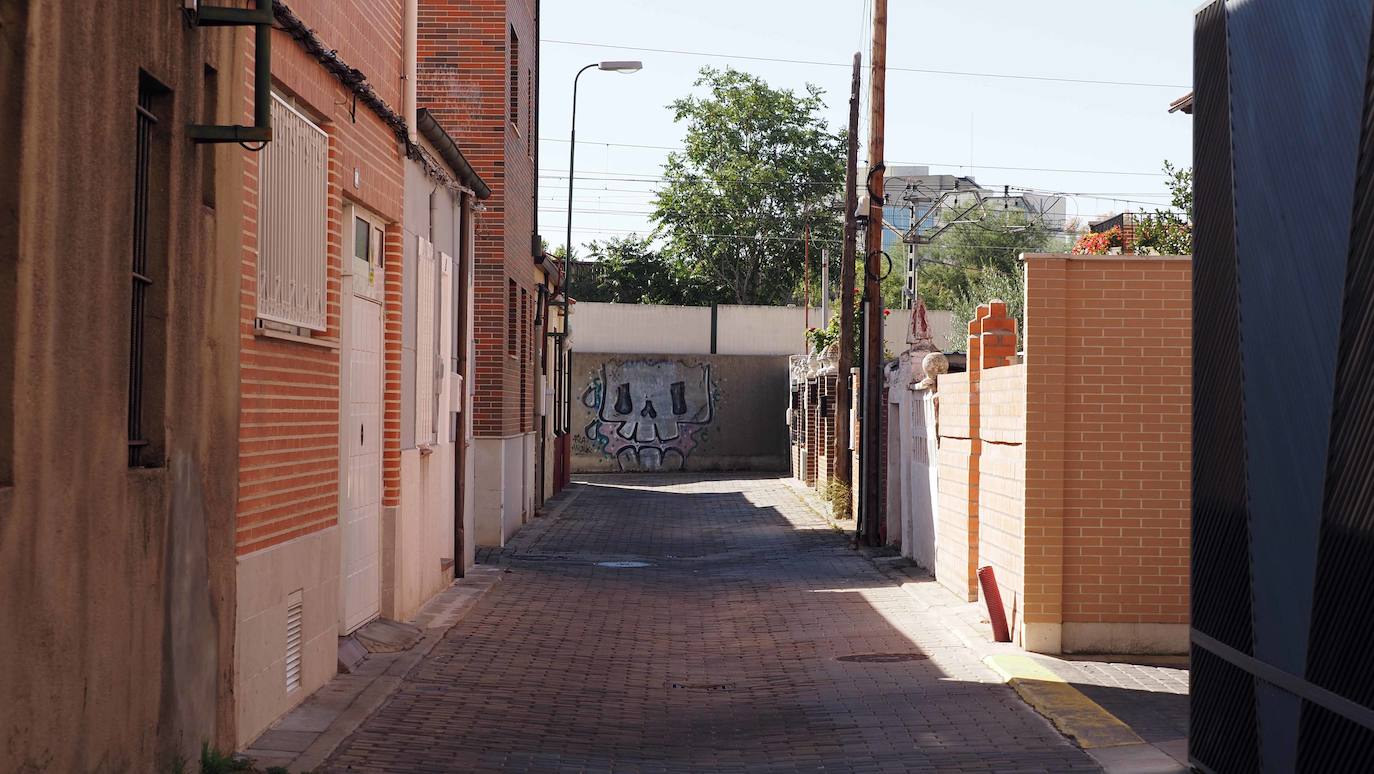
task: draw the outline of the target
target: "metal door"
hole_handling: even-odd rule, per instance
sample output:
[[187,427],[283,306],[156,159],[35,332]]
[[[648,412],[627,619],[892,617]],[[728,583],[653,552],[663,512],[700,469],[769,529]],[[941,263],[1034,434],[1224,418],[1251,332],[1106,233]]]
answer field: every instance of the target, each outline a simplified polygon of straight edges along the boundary
[[346,416],[346,477],[343,500],[342,565],[342,633],[346,634],[378,616],[380,603],[380,583],[379,564],[382,466],[382,306],[371,299],[349,293],[352,306],[350,311],[351,341],[348,357],[349,401]]

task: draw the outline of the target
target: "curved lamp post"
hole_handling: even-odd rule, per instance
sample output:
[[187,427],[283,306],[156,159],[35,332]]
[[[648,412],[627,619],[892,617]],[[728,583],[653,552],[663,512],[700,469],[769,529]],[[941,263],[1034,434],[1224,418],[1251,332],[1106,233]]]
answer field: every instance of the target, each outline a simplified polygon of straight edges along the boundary
[[[576,144],[576,113],[578,83],[582,74],[591,69],[628,74],[638,72],[643,66],[641,61],[612,61],[588,64],[578,71],[574,79],[570,141],[570,154],[568,176],[568,206],[565,248],[563,319],[564,342],[570,342],[571,327],[570,308],[572,281],[574,270],[571,245],[572,231]],[[566,409],[564,413],[565,433],[571,433],[572,375],[570,359],[565,375],[566,379]]]

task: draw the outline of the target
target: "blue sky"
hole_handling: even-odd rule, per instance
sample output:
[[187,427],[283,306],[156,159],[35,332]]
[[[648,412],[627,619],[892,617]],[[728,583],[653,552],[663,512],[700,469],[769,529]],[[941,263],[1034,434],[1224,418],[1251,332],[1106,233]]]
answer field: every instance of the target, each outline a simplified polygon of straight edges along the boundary
[[[1166,113],[1169,102],[1187,92],[1191,79],[1193,11],[1197,0],[1017,0],[889,0],[889,67],[1154,84],[1163,86],[1104,85],[892,71],[888,75],[887,163],[929,163],[935,173],[972,174],[985,186],[1009,185],[1077,194],[1068,201],[1068,214],[1085,218],[1167,202],[1161,161],[1191,165],[1191,118]],[[729,65],[759,75],[774,86],[801,89],[808,81],[826,89],[827,119],[836,128],[846,122],[850,59],[856,50],[868,61],[868,0],[697,0],[687,3],[658,0],[543,0],[540,229],[551,245],[563,244],[566,219],[569,114],[572,77],[582,65],[604,59],[642,59],[646,68],[633,76],[594,71],[582,76],[573,244],[649,229],[648,204],[667,149],[681,144],[682,127],[674,123],[667,103],[690,92],[699,67]],[[832,66],[732,59],[728,54],[836,63]],[[702,56],[632,50],[626,46],[719,54]]]

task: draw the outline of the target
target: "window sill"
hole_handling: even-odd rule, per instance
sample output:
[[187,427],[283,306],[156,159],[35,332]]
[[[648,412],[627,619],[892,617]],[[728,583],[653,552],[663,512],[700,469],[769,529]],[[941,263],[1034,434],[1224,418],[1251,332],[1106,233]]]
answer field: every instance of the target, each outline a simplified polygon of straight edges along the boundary
[[255,327],[254,333],[255,337],[273,339],[298,343],[331,350],[340,350],[340,344],[336,341],[318,339],[298,335],[263,327]]

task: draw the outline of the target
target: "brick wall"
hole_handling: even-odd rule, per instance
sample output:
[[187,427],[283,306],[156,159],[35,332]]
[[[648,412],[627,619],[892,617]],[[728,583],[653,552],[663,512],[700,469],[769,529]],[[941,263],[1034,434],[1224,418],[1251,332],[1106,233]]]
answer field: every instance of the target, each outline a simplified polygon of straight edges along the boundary
[[[1058,650],[1060,625],[1182,625],[1188,622],[1189,499],[1191,446],[1191,262],[1186,258],[1026,255],[1026,363],[1007,366],[1016,345],[1005,323],[990,333],[984,315],[997,316],[997,304],[984,305],[970,328],[968,374],[942,376],[939,383],[940,499],[937,515],[936,579],[962,596],[976,597],[975,567],[993,566],[1015,640],[1031,650]],[[1122,636],[1121,648],[1154,647],[1170,638],[1135,629]],[[1096,647],[1113,647],[1114,630],[1098,628],[1099,634],[1064,635],[1065,648],[1097,636]]]
[[[475,369],[473,411],[475,436],[507,437],[533,426],[533,405],[521,412],[520,358],[506,356],[508,338],[519,331],[508,327],[507,280],[513,280],[532,297],[542,278],[532,256],[538,179],[529,134],[539,132],[531,112],[537,104],[537,91],[538,44],[534,15],[534,0],[421,0],[419,10],[419,57],[418,100],[458,142],[470,163],[491,189],[486,212],[477,219],[474,261],[475,305]],[[509,113],[510,47],[512,29],[519,41],[517,121],[511,122]],[[534,348],[528,348],[525,358],[532,358]]]
[[[1062,473],[1055,473],[1052,449],[1028,467],[1028,498],[1036,485],[1046,485],[1046,500],[1062,488],[1062,617],[1065,622],[1108,623],[1187,623],[1191,456],[1191,262],[1188,258],[1094,257],[1070,261],[1061,256],[1027,256],[1027,336],[1033,405],[1044,403],[1033,390],[1044,389],[1049,397],[1062,393]],[[1049,348],[1062,348],[1063,359],[1047,361],[1044,376],[1036,376],[1036,352]],[[1031,439],[1038,427],[1058,418],[1053,413],[1027,419]]]
[[[245,149],[243,248],[240,300],[240,463],[236,548],[241,556],[336,524],[339,506],[340,353],[335,349],[255,336],[254,329],[257,299],[258,157]],[[351,116],[348,92],[288,35],[277,30],[273,37],[273,74],[275,84],[329,134],[327,263],[328,267],[327,330],[316,338],[338,344],[342,295],[340,275],[343,257],[346,199],[358,202],[395,225],[402,219],[404,166],[393,132],[363,105]],[[400,105],[402,0],[295,0],[291,8],[352,66],[359,67],[389,105]],[[244,29],[237,37],[246,52],[242,122],[252,124],[253,33]],[[384,257],[388,274],[402,270],[399,240],[389,236]],[[383,465],[398,464],[399,434],[386,431]],[[385,335],[388,354],[398,333],[388,321]]]
[[[1013,365],[983,370],[979,376],[980,455],[978,461],[979,479],[977,564],[994,568],[1009,620],[1015,624],[1024,607],[1026,525],[1024,516],[1026,456],[1027,448],[1025,444],[1026,365]],[[1043,576],[1033,575],[1030,582],[1043,582]]]

